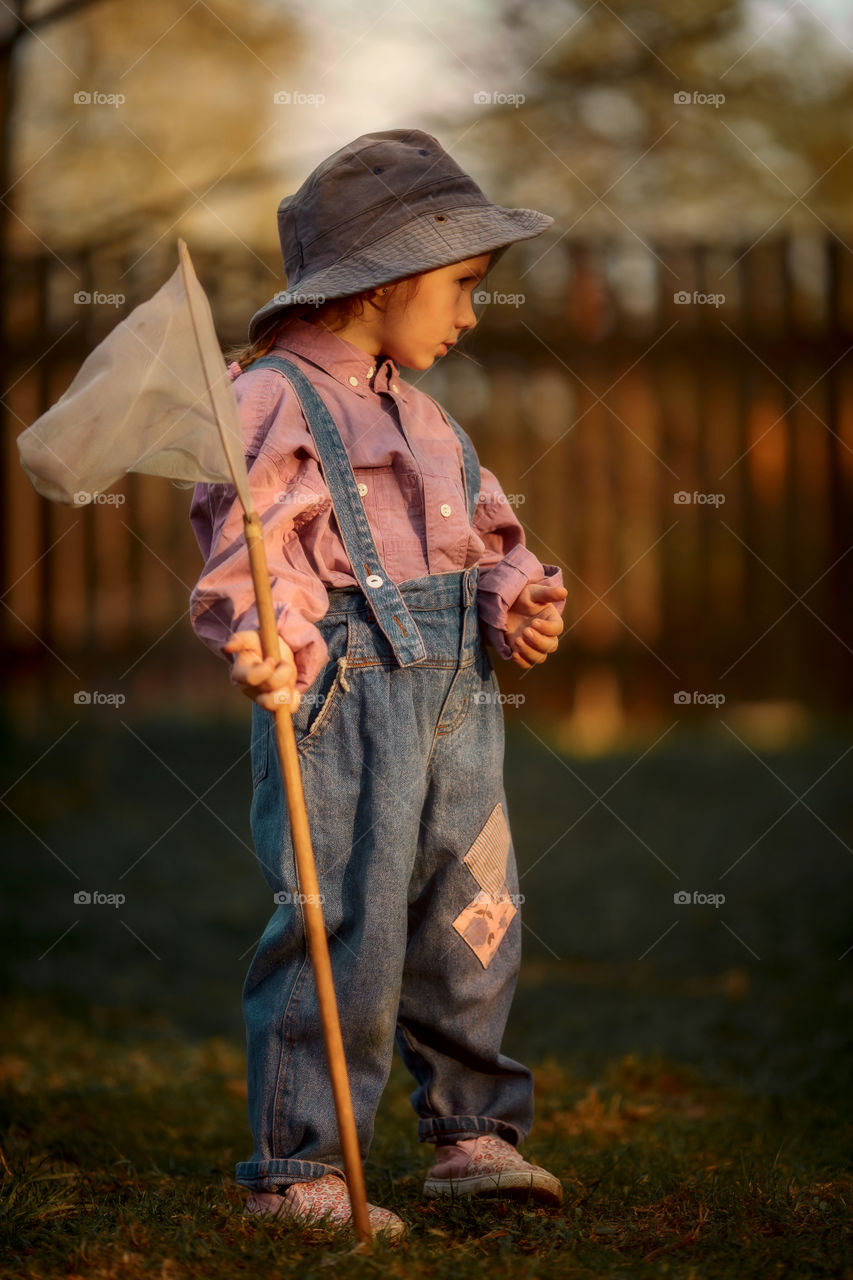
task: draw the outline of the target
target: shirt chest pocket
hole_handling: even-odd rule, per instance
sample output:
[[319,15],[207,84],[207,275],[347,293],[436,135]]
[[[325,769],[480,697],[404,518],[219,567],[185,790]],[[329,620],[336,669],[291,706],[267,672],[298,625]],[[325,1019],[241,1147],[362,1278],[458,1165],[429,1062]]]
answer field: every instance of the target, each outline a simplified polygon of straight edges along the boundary
[[421,487],[418,475],[414,473],[400,472],[391,465],[353,468],[359,494],[369,519],[373,516],[394,517],[414,504],[421,505]]
[[426,537],[422,483],[419,475],[414,472],[401,471],[391,466],[354,469],[358,491],[380,555],[383,561],[390,548],[411,542],[424,554]]

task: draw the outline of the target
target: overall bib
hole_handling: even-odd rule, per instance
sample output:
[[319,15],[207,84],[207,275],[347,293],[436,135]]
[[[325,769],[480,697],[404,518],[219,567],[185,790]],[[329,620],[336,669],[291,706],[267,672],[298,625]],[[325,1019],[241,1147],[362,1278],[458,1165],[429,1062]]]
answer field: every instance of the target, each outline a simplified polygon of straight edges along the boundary
[[[521,939],[517,874],[503,783],[504,727],[497,680],[481,641],[477,605],[478,568],[425,576],[396,585],[385,575],[341,437],[317,390],[293,363],[268,355],[251,367],[275,367],[288,378],[306,413],[345,548],[359,587],[328,590],[329,610],[317,624],[328,646],[329,659],[293,716],[362,1160],[367,1158],[378,1104],[390,1071],[394,1042],[418,1085],[411,1096],[421,1142],[445,1142],[491,1132],[517,1144],[527,1136],[533,1119],[532,1076],[527,1068],[501,1054],[500,1046],[517,979]],[[253,1190],[275,1191],[343,1169],[272,715],[253,703],[251,826],[258,859],[277,904],[252,961],[242,992],[248,1052],[248,1104],[254,1147],[251,1160],[236,1164],[236,1181]],[[479,492],[479,466],[468,436],[448,418],[462,445],[469,519]]]

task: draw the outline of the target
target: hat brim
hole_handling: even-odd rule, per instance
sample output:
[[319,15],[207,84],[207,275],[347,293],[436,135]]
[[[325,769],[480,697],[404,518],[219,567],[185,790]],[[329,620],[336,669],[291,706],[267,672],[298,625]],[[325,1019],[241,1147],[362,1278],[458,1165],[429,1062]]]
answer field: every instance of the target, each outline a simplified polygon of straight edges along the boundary
[[436,269],[486,252],[508,248],[511,244],[539,235],[553,223],[553,217],[534,210],[505,208],[494,205],[448,208],[440,214],[428,213],[418,215],[405,225],[367,246],[363,245],[334,264],[301,279],[297,287],[281,291],[253,315],[249,323],[249,341],[257,340],[273,320],[293,306],[313,305],[318,307],[327,301],[354,295],[408,276]]

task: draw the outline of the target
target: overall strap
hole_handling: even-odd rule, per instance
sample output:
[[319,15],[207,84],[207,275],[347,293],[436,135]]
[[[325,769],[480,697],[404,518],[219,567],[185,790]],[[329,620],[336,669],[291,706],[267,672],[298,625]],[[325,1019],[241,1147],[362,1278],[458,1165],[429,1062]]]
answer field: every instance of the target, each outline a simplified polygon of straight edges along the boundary
[[274,367],[288,379],[302,405],[317,451],[344,546],[359,585],[368,601],[379,626],[391,646],[401,667],[409,666],[427,657],[423,640],[396,584],[388,577],[380,560],[350,462],[337,427],[326,405],[309,379],[295,364],[278,356],[267,355],[252,363],[251,368]]

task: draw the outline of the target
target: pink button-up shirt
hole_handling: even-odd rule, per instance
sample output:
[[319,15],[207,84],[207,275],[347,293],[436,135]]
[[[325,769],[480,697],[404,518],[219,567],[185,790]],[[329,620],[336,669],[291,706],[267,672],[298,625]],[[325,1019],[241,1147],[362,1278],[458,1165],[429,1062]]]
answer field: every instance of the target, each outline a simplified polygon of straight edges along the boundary
[[[483,467],[479,498],[471,525],[466,512],[461,446],[434,399],[403,381],[392,358],[371,356],[325,328],[297,319],[271,350],[293,361],[310,378],[334,418],[350,460],[377,548],[387,574],[396,584],[425,575],[458,572],[479,564],[478,608],[485,636],[503,658],[512,657],[506,640],[507,612],[527,582],[563,582],[558,567],[543,565],[524,545],[524,533],[495,477]],[[291,385],[273,368],[241,371],[236,363],[230,367],[244,432],[250,488],[262,522],[279,633],[294,651],[299,673],[297,690],[307,690],[329,656],[316,623],[328,610],[327,588],[358,585],[342,542],[307,420]],[[200,638],[218,653],[234,631],[258,626],[240,505],[231,485],[198,484],[194,493],[190,518],[206,564],[190,601],[192,624]]]

